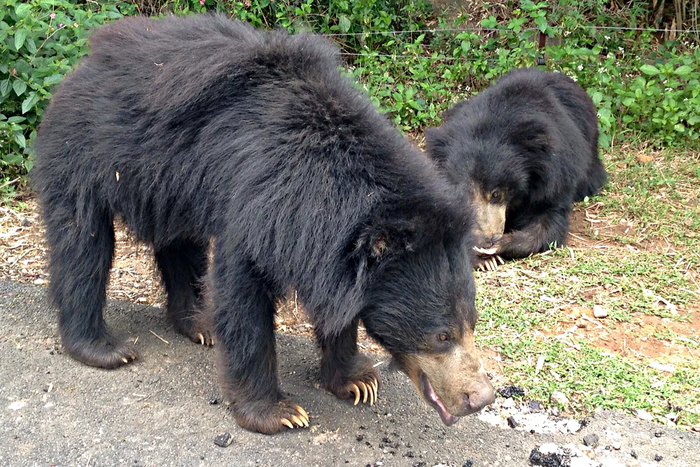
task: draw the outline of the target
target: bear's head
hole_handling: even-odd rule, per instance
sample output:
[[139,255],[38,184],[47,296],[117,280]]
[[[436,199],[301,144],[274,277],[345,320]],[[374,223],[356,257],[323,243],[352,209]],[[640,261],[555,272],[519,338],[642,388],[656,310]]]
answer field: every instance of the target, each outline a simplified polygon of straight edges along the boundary
[[522,122],[518,126],[507,131],[498,126],[481,122],[474,124],[456,114],[441,127],[426,129],[427,152],[441,169],[446,177],[467,194],[474,217],[473,235],[475,246],[482,249],[491,249],[505,233],[507,211],[517,209],[519,205],[536,202],[546,184],[547,172],[544,168],[550,159],[551,145],[546,124],[534,118]]
[[378,222],[364,234],[357,247],[360,256],[366,259],[358,266],[364,269],[365,291],[365,303],[359,316],[363,321],[368,333],[392,354],[395,364],[412,379],[422,398],[437,410],[445,425],[451,425],[460,417],[476,412],[494,401],[494,391],[482,364],[474,342],[474,330],[477,320],[475,305],[475,288],[470,260],[469,221],[462,222],[458,217],[434,216],[436,207],[424,205],[414,216],[402,217],[403,222]]

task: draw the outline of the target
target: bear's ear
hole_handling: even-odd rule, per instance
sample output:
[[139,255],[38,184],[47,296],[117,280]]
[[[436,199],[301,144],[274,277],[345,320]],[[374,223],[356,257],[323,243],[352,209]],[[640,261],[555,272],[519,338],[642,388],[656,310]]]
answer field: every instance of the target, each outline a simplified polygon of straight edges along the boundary
[[404,228],[400,229],[390,226],[369,226],[363,229],[355,239],[350,250],[349,258],[359,278],[367,272],[374,270],[377,266],[399,252],[405,250],[411,250],[411,229]]
[[444,129],[436,127],[432,127],[425,130],[426,148],[428,156],[440,166],[442,166],[448,157],[448,153],[447,149],[449,138]]
[[509,136],[511,144],[520,149],[520,151],[526,154],[548,154],[552,145],[550,135],[550,131],[546,123],[536,119],[532,119],[521,123],[517,128],[510,132]]

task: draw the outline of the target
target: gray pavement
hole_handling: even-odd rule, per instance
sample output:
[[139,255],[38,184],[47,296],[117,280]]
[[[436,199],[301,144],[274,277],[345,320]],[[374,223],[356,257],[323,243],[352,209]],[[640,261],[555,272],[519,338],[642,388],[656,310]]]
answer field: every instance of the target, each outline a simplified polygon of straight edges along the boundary
[[[607,465],[699,466],[700,462],[700,436],[655,425],[626,415],[607,412],[597,413],[579,433],[543,435],[495,427],[471,415],[452,427],[443,427],[437,414],[420,400],[408,378],[380,364],[383,381],[378,403],[373,407],[355,407],[328,394],[316,385],[318,355],[311,340],[283,335],[277,336],[282,388],[311,415],[311,428],[268,437],[239,429],[223,404],[209,404],[212,399],[220,398],[214,366],[214,351],[194,344],[175,333],[166,321],[163,310],[131,303],[109,302],[105,313],[111,328],[124,337],[138,338],[137,345],[142,357],[135,363],[114,371],[95,369],[76,362],[62,352],[57,334],[55,313],[48,305],[44,288],[0,281],[0,466],[174,465],[351,466],[527,466],[531,449],[544,443],[581,443],[584,434],[599,434],[601,447],[616,437],[622,448],[599,451],[597,459]],[[225,432],[232,434],[233,443],[225,449],[214,444],[215,437]],[[169,345],[154,336],[150,330],[168,341]],[[629,455],[634,448],[638,458]]]

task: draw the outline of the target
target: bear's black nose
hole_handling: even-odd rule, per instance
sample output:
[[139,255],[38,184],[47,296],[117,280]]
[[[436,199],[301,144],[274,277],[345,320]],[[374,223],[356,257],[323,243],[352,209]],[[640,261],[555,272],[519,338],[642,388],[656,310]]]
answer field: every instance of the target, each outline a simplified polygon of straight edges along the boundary
[[463,396],[463,402],[465,410],[468,414],[474,413],[493,403],[495,400],[495,394],[490,383],[478,385],[474,390],[468,393]]

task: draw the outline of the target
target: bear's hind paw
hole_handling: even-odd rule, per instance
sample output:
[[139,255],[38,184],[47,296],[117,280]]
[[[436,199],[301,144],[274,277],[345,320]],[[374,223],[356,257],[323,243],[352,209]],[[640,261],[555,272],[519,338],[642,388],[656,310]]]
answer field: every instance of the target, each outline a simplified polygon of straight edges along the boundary
[[205,326],[195,321],[183,321],[174,324],[177,332],[189,338],[192,342],[206,346],[213,346],[215,342],[213,333]]
[[105,337],[92,341],[81,341],[77,343],[69,344],[64,343],[67,353],[76,359],[88,365],[106,369],[114,369],[129,363],[138,358],[138,352],[130,345],[126,343],[120,343],[110,336]]

